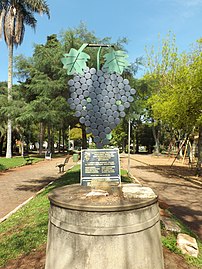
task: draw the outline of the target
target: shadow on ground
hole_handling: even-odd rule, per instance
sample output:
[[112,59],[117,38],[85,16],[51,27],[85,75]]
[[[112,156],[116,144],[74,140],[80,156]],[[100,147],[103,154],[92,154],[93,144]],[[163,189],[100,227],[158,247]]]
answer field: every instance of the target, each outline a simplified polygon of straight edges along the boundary
[[[187,167],[177,166],[172,166],[172,167],[164,165],[146,165],[142,164],[144,165],[135,166],[131,166],[131,169],[137,169],[149,172],[153,172],[165,177],[167,177],[167,178],[175,176],[176,177],[183,178],[184,182],[190,182],[202,189],[202,178],[200,177],[196,177],[195,175],[195,171]],[[169,184],[169,181],[164,182]]]
[[[176,216],[190,229],[199,236],[200,239],[202,239],[202,212],[200,206],[200,199],[202,187],[202,182],[196,180],[189,177],[190,178],[181,177],[177,171],[176,173],[176,169],[186,169],[186,167],[173,167],[174,171],[170,173],[167,166],[161,165],[157,166],[140,164],[140,165],[130,167],[143,172],[141,176],[141,172],[139,178],[147,185],[154,189],[159,195],[160,199],[167,203],[167,208]],[[186,174],[190,175],[188,170]],[[159,175],[160,177],[156,176]]]
[[176,216],[178,216],[178,219],[184,223],[187,227],[193,231],[198,235],[201,240],[202,238],[202,211],[200,210],[194,210],[189,207],[183,206],[179,206],[171,205],[170,207],[169,205],[169,210]]
[[14,190],[23,191],[27,191],[36,192],[40,190],[45,186],[46,186],[55,179],[54,177],[50,177],[46,178],[45,176],[45,178],[38,180],[34,180],[24,181],[25,184],[20,185]]

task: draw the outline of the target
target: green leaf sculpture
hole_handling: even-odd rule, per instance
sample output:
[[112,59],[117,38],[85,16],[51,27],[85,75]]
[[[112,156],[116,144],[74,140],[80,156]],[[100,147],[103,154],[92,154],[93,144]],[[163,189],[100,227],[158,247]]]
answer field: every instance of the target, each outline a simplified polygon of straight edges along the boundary
[[124,69],[128,67],[130,65],[128,61],[125,59],[128,57],[126,53],[124,51],[118,50],[120,51],[115,51],[113,48],[112,51],[104,55],[105,61],[104,65],[103,67],[108,71],[106,72],[111,73],[115,72],[121,74],[123,73]]
[[72,75],[76,73],[79,74],[83,75],[83,70],[87,67],[86,63],[89,58],[90,60],[90,56],[86,53],[82,52],[82,50],[89,44],[84,44],[79,48],[81,49],[77,50],[73,48],[71,48],[70,52],[66,54],[64,54],[64,58],[61,59],[62,62],[64,66],[62,67],[65,69],[67,69],[67,73],[68,75]]

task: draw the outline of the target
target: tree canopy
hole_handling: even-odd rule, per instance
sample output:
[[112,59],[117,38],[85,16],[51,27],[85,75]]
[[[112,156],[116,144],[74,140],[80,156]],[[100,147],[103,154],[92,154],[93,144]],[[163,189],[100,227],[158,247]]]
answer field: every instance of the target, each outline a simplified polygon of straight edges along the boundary
[[[175,38],[170,36],[164,41],[160,51],[156,55],[152,50],[148,55],[147,66],[148,64],[148,71],[145,76],[145,78],[150,85],[152,94],[148,100],[148,104],[151,108],[153,118],[158,122],[168,126],[171,129],[178,130],[182,130],[184,134],[188,135],[192,133],[195,128],[198,128],[199,132],[199,143],[200,145],[202,121],[201,122],[202,97],[202,41],[201,39],[197,41],[193,49],[188,53],[177,53],[177,49],[175,43]],[[201,162],[199,157],[199,164]],[[200,149],[199,151],[199,155],[200,157]]]
[[[112,133],[111,144],[124,148],[128,140],[128,120],[130,119],[132,130],[131,136],[136,153],[140,145],[144,146],[151,152],[154,148],[159,152],[162,147],[168,147],[171,140],[179,140],[199,131],[199,167],[200,165],[200,152],[202,152],[202,142],[200,150],[200,139],[202,135],[202,95],[202,39],[198,40],[189,53],[179,53],[176,45],[175,36],[169,33],[167,37],[163,40],[157,52],[154,48],[147,49],[147,57],[144,62],[148,70],[142,78],[135,79],[134,75],[138,67],[144,60],[140,58],[136,59],[129,69],[121,75],[130,81],[130,86],[136,89],[136,95],[129,109],[125,110],[126,116]],[[0,99],[1,107],[1,122],[0,138],[5,139],[5,125],[8,115],[13,121],[13,126],[16,131],[16,137],[25,138],[27,144],[40,140],[40,146],[45,138],[48,142],[49,148],[54,151],[55,141],[64,148],[68,141],[69,127],[74,128],[75,133],[80,127],[79,136],[84,142],[86,138],[85,125],[78,125],[78,120],[70,109],[67,99],[70,95],[69,88],[67,81],[71,78],[63,67],[61,59],[71,48],[79,49],[83,43],[93,43],[112,44],[115,48],[124,50],[124,46],[128,41],[124,38],[113,43],[111,37],[100,38],[86,28],[83,23],[77,28],[65,30],[58,36],[54,34],[48,36],[45,44],[36,44],[31,58],[20,55],[15,58],[16,75],[20,84],[13,87],[12,100],[8,101],[6,97],[5,83],[2,83]],[[90,55],[88,67],[96,67],[97,57],[97,48],[86,47],[85,52]],[[100,65],[104,64],[103,56],[108,52],[108,48],[102,48],[100,56]],[[0,151],[2,144],[0,139]]]

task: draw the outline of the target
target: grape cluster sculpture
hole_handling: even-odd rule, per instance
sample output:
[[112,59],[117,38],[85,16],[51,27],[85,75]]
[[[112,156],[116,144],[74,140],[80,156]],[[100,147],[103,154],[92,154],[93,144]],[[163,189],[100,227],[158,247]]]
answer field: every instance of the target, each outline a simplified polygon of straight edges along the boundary
[[[83,68],[79,65],[79,72],[76,72],[75,63],[72,65],[72,57],[76,57],[77,63],[79,58],[78,56],[82,56],[81,61],[85,58],[86,61],[89,57],[85,53],[74,50],[65,56],[68,56],[68,62],[64,57],[62,60],[65,66],[69,70],[69,74],[74,74],[72,79],[68,81],[70,96],[68,100],[71,109],[75,111],[75,116],[79,118],[79,123],[86,125],[86,132],[92,135],[97,148],[103,148],[103,146],[109,144],[111,131],[120,123],[121,119],[125,117],[125,108],[130,108],[130,103],[134,100],[133,96],[136,92],[135,89],[131,88],[127,79],[123,79],[120,73],[122,73],[123,67],[121,68],[121,72],[114,72],[110,65],[104,65],[102,69],[88,68],[84,62]],[[106,60],[111,63],[111,58],[116,57],[126,57],[122,52],[113,52],[114,54],[105,55]],[[118,65],[119,69],[114,71],[120,70],[120,64]]]

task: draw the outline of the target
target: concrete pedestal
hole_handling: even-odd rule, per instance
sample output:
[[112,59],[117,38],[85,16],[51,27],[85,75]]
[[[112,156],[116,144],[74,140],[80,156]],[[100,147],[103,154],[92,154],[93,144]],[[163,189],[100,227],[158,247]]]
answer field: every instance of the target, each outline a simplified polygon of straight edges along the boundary
[[112,196],[96,198],[86,198],[86,194],[91,191],[89,187],[83,187],[79,185],[71,185],[54,190],[49,197],[51,205],[49,215],[49,224],[46,263],[45,269],[145,269],[164,269],[161,242],[160,236],[159,211],[157,202],[157,198],[143,199],[127,199],[122,197]]

